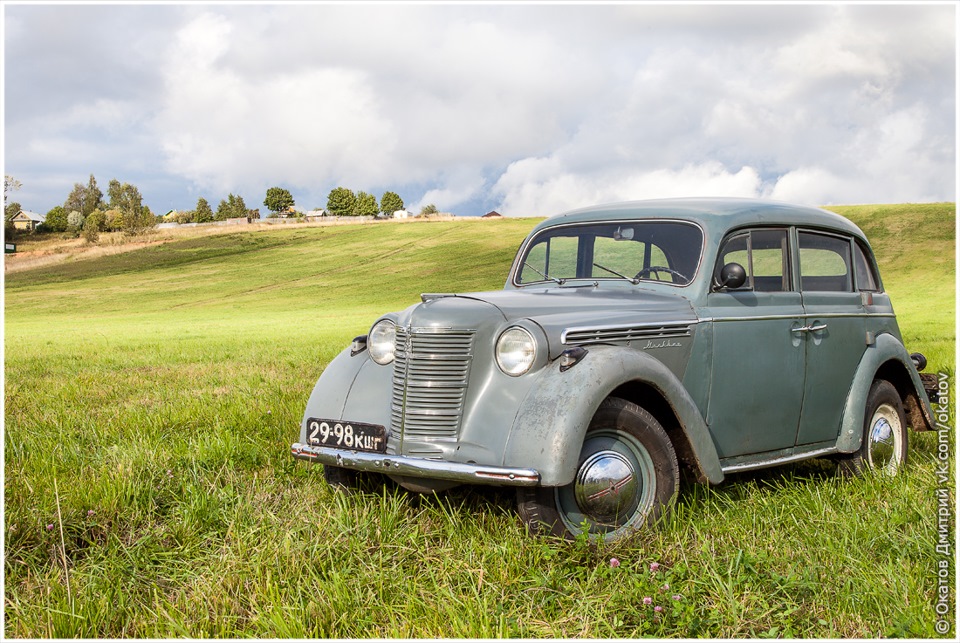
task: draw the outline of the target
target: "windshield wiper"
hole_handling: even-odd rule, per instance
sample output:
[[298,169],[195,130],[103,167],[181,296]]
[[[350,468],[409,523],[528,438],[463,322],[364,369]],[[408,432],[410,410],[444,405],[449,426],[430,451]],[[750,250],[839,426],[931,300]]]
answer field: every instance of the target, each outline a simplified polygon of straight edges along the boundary
[[566,280],[558,278],[552,277],[540,271],[532,266],[528,263],[524,261],[523,265],[529,268],[541,276],[548,280],[553,281],[559,285],[563,285]]
[[593,266],[599,268],[617,276],[628,281],[634,285],[638,285],[639,280],[635,278],[631,278],[613,270],[596,263],[593,263]]

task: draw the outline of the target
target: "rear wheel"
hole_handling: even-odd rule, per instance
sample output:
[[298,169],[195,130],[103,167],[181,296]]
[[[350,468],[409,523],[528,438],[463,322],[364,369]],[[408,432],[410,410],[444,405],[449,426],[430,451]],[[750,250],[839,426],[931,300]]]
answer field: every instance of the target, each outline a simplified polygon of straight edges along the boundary
[[867,398],[862,442],[859,451],[840,459],[841,472],[848,475],[859,476],[869,469],[873,469],[889,475],[895,475],[901,466],[906,462],[908,447],[908,433],[902,401],[896,389],[890,382],[883,380],[874,380]]
[[637,405],[618,398],[608,398],[600,406],[592,420],[585,436],[573,482],[563,487],[522,488],[518,490],[518,512],[531,533],[557,536],[572,539],[586,531],[591,538],[611,541],[621,538],[646,525],[652,524],[664,516],[676,493],[679,482],[678,461],[671,442],[660,424],[651,414]]

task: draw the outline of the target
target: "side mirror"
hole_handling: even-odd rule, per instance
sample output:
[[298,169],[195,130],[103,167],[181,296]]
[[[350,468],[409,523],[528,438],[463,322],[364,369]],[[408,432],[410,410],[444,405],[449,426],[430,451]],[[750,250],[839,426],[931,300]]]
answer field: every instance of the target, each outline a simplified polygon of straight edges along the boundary
[[724,265],[720,272],[718,287],[728,289],[736,289],[740,288],[746,283],[747,275],[743,266],[734,262]]

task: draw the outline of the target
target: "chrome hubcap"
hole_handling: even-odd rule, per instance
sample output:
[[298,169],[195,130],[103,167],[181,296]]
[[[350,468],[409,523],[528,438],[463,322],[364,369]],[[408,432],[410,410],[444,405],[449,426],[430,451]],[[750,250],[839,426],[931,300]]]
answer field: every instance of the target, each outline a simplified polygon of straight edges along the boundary
[[653,505],[656,488],[656,476],[654,464],[646,448],[634,437],[617,429],[605,429],[590,431],[584,442],[577,472],[571,484],[555,489],[557,505],[562,521],[572,533],[586,532],[604,538],[611,538],[626,529],[639,527]]
[[871,420],[868,438],[868,455],[871,466],[891,474],[896,472],[902,456],[902,443],[899,416],[894,408],[887,404],[882,404],[876,410]]
[[575,483],[575,493],[577,504],[582,512],[598,523],[607,524],[617,524],[618,520],[632,513],[637,507],[639,485],[631,463],[625,456],[614,451],[606,450],[590,455],[579,468]]

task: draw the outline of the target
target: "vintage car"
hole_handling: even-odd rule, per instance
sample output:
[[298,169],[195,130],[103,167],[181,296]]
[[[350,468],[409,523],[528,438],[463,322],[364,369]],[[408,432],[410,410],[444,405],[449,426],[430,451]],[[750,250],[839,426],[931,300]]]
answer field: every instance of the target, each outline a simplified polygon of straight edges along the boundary
[[426,294],[408,309],[384,315],[327,366],[309,397],[293,457],[323,464],[328,483],[351,488],[365,472],[383,473],[408,489],[433,493],[461,483],[516,486],[519,514],[531,532],[572,537],[586,530],[591,538],[616,539],[658,519],[668,509],[678,489],[681,472],[703,483],[718,484],[726,474],[813,458],[831,458],[852,474],[869,468],[893,474],[907,459],[908,431],[934,428],[929,399],[918,372],[926,360],[907,352],[868,241],[857,225],[829,211],[768,201],[736,199],[667,199],[590,207],[555,216],[537,224],[520,247],[502,291],[462,294]]

